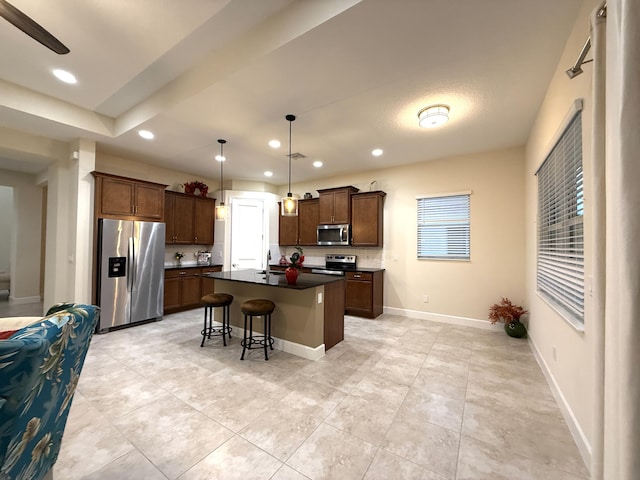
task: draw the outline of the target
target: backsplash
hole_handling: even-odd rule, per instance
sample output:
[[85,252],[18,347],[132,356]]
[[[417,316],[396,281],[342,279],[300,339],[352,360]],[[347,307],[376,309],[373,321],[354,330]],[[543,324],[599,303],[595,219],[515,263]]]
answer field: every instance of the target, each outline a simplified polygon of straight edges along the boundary
[[[317,247],[309,246],[307,247],[302,247],[305,259],[303,264],[317,266],[325,266],[325,254],[334,254],[357,255],[357,266],[363,268],[384,268],[384,249],[378,248],[331,247]],[[275,244],[271,249],[272,258],[271,263],[273,264],[277,263],[283,253],[288,261],[290,256],[296,251],[294,247],[281,247]]]
[[165,266],[172,266],[177,264],[175,256],[176,252],[182,252],[184,255],[180,263],[185,266],[193,265],[197,265],[197,252],[205,250],[207,247],[200,245],[165,245],[165,253],[164,262]]

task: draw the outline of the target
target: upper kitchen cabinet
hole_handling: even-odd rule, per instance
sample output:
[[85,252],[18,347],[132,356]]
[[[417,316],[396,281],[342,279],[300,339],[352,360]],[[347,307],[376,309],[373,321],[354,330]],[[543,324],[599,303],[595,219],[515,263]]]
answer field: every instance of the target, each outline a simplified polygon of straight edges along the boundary
[[360,191],[352,186],[318,190],[319,195],[318,224],[347,224],[351,223],[351,195]]
[[318,199],[313,199],[299,200],[298,207],[298,216],[285,216],[279,215],[279,245],[284,246],[293,246],[297,245],[310,246],[317,245],[318,206]]
[[157,221],[162,222],[164,218],[164,191],[167,185],[149,182],[98,172],[92,172],[96,180],[95,187],[95,210],[97,218],[127,219],[134,220]]
[[317,232],[319,205],[319,199],[300,200],[298,206],[299,211],[298,220],[298,244],[304,246],[313,246],[317,245]]
[[174,192],[165,192],[166,228],[165,244],[202,245],[212,245],[214,241],[214,231],[215,199]]
[[373,192],[358,193],[351,196],[352,223],[352,246],[365,247],[383,247],[383,204],[386,193],[381,191],[375,191]]
[[196,197],[194,207],[194,240],[196,245],[212,245],[214,241],[215,201],[214,199],[203,197]]
[[[298,216],[284,216],[279,213],[279,245],[284,246],[293,246],[297,245],[298,239]],[[278,212],[280,212],[281,205],[279,201],[278,204]]]

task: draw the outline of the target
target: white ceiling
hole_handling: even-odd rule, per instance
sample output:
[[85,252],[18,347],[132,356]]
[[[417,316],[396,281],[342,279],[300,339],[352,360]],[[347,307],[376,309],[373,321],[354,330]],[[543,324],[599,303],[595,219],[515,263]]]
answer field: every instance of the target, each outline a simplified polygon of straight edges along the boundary
[[[201,177],[218,178],[219,164],[212,157],[219,152],[218,138],[226,138],[225,178],[287,184],[288,112],[298,116],[292,127],[292,150],[308,157],[293,160],[292,182],[519,145],[525,142],[582,0],[239,0],[55,0],[9,0],[68,46],[72,53],[58,56],[0,18],[0,129],[21,131],[66,142],[79,138],[95,139],[99,150],[141,160]],[[46,161],[4,147],[0,141],[0,168],[35,172],[45,167]],[[429,130],[418,127],[416,113],[424,106],[437,103],[451,105],[450,121],[446,126]],[[53,68],[69,69],[79,79],[76,86],[65,85],[50,75]],[[141,127],[155,132],[156,140],[146,142],[136,134]],[[277,152],[266,145],[271,138],[281,139],[282,147]],[[383,148],[384,155],[376,158],[370,155],[372,148]],[[310,166],[313,159],[325,162],[321,170]],[[265,169],[275,172],[271,181],[263,177]]]

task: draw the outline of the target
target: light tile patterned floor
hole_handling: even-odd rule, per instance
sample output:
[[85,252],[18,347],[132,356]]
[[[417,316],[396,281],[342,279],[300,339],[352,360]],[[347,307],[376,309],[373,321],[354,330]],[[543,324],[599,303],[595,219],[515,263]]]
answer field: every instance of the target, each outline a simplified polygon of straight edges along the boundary
[[306,479],[541,480],[588,478],[588,473],[526,341],[493,332],[385,315],[374,320],[346,317],[345,340],[315,363],[275,350],[267,363],[257,350],[241,361],[237,330],[226,349],[218,337],[200,349],[201,310],[167,316],[161,321],[94,337],[73,403],[54,477],[67,480],[178,479],[184,480],[239,479],[302,480]]

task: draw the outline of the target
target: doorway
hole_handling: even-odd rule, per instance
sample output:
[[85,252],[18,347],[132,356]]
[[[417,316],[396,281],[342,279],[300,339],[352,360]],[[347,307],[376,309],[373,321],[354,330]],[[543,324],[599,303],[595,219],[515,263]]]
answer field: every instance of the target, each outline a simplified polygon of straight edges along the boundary
[[261,269],[266,268],[265,247],[265,200],[249,198],[233,198],[232,203],[231,214],[231,270],[250,269]]

